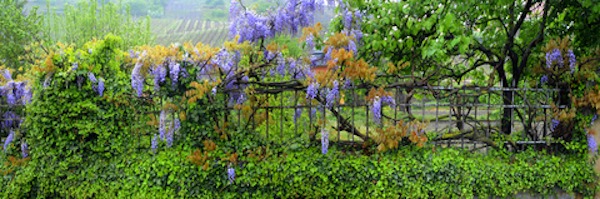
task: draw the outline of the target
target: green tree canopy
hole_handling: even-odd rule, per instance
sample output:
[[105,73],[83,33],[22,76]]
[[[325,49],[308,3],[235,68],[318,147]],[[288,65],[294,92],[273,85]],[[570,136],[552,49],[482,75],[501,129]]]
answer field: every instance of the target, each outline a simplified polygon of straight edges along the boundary
[[[397,72],[389,75],[399,77],[410,74],[418,82],[432,82],[449,79],[458,82],[468,77],[488,81],[490,85],[499,85],[510,88],[519,87],[532,72],[533,66],[539,65],[544,57],[540,44],[557,37],[570,36],[572,41],[582,47],[590,47],[597,46],[597,34],[592,34],[594,28],[583,30],[590,25],[598,23],[598,13],[599,7],[586,0],[575,1],[568,3],[557,1],[525,0],[516,1],[508,0],[469,0],[463,1],[417,0],[396,1],[378,0],[373,1],[352,0],[348,3],[365,14],[362,29],[365,35],[361,55],[374,63],[378,63],[384,67],[391,66],[396,69],[400,65],[402,70],[387,70]],[[513,92],[504,91],[503,101],[506,105],[513,104]],[[503,119],[509,119],[512,114],[512,108],[505,108]],[[507,121],[503,121],[502,132],[509,132],[510,128]],[[386,62],[393,65],[385,65]]]
[[0,7],[3,9],[0,12],[0,65],[6,65],[7,67],[16,68],[20,67],[21,63],[21,58],[26,52],[24,47],[33,41],[39,39],[41,27],[39,26],[40,17],[36,12],[36,8],[26,13],[24,9],[24,5],[25,1],[11,0],[0,0]]

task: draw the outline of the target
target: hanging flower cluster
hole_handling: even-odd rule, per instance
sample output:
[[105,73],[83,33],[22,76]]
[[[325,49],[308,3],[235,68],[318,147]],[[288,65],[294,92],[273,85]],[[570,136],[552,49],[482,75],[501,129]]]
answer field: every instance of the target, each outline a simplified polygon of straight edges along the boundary
[[5,86],[0,86],[0,96],[6,99],[6,103],[10,106],[21,105],[25,105],[30,102],[32,95],[31,89],[27,87],[27,81],[17,81],[13,80],[10,70],[4,69],[2,72],[3,82],[5,82]]
[[322,154],[327,154],[329,146],[329,132],[326,130],[322,130],[321,133],[321,150]]
[[393,97],[391,97],[391,93],[386,91],[382,88],[377,89],[373,88],[369,91],[369,93],[367,97],[366,97],[368,101],[371,101],[371,111],[373,114],[374,123],[379,124],[381,123],[382,111],[381,109],[383,104],[387,104],[389,106],[393,109],[395,109],[396,105],[396,103]]
[[314,13],[322,8],[324,2],[317,0],[291,0],[286,2],[286,4],[278,8],[273,12],[267,15],[262,15],[253,11],[247,10],[241,5],[239,1],[232,0],[230,6],[229,14],[230,18],[230,35],[232,38],[237,35],[239,35],[238,42],[248,41],[253,42],[263,39],[271,38],[280,33],[286,33],[295,34],[303,27],[311,25],[314,20]]
[[[167,148],[172,147],[174,140],[174,134],[181,129],[181,123],[180,119],[178,115],[172,113],[178,109],[174,104],[167,103],[163,108],[159,114],[158,127],[158,137],[155,133],[151,141],[151,147],[154,153],[157,150],[159,141],[165,141]],[[173,118],[168,116],[173,115]]]
[[5,84],[0,87],[0,97],[6,100],[5,102],[8,106],[9,109],[4,112],[1,116],[3,121],[0,123],[0,127],[10,133],[9,134],[4,141],[3,149],[5,153],[6,153],[13,142],[17,139],[21,139],[21,153],[23,158],[26,158],[28,155],[28,147],[26,142],[22,136],[17,137],[15,130],[18,130],[20,128],[23,121],[22,117],[13,110],[10,110],[18,106],[22,106],[28,104],[31,100],[32,94],[31,90],[27,85],[27,81],[15,81],[12,77],[11,72],[7,69],[1,69],[1,82]]
[[[557,78],[555,77],[561,76],[564,72],[569,71],[571,75],[574,74],[577,68],[577,59],[572,49],[568,49],[568,40],[557,40],[559,41],[552,40],[546,47],[547,51],[545,54],[545,65],[542,70],[544,71],[542,76],[540,80],[541,85],[547,84],[551,82]],[[568,62],[568,68],[564,67],[566,62]]]

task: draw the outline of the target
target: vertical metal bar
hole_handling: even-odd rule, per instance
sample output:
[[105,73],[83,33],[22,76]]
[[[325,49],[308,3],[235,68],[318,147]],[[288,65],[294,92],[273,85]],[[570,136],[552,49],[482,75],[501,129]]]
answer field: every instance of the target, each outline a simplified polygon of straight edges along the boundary
[[[269,137],[269,105],[267,105],[266,107],[265,105],[266,115],[265,121],[266,123],[266,138],[268,141]],[[267,101],[269,99],[269,95],[267,92],[266,97]],[[268,104],[268,101],[267,102]]]
[[[353,104],[351,108],[352,113],[351,118],[352,116],[352,124],[355,128],[356,127],[355,122],[355,108],[357,105],[357,101],[356,97],[355,88],[353,87],[351,87],[352,93],[352,102]],[[354,142],[354,135],[356,134],[355,129],[354,127],[352,130],[353,131],[351,137],[351,141]]]
[[[338,98],[336,98],[334,104],[334,106],[337,106],[338,112],[339,114],[343,115],[342,112],[342,108],[340,103],[339,102],[340,99]],[[338,134],[337,139],[338,143],[340,140],[340,136],[341,134],[340,129],[341,123],[340,125],[340,120],[336,118],[337,124],[337,132]]]
[[[548,109],[550,108],[546,107],[542,110],[544,110],[544,122],[543,127],[544,125],[543,134],[543,138],[545,138],[548,134]],[[545,104],[548,105],[549,105],[550,100],[549,91],[547,89],[543,89],[545,90],[544,94],[545,92],[546,99]]]
[[486,133],[486,138],[489,138],[491,133],[491,117],[490,119],[491,111],[491,99],[492,93],[489,89],[488,92],[488,99],[487,106],[488,110],[487,111],[487,115],[488,131]]
[[[322,131],[327,129],[328,122],[326,116],[326,110],[327,112],[325,105],[322,105],[321,103],[320,107],[322,108],[323,125],[322,128],[320,132],[324,132]],[[328,138],[330,137],[329,135]]]
[[[461,115],[460,116],[460,118],[457,118],[460,120],[462,128],[464,129],[465,125],[465,117],[463,114],[466,107],[466,100],[465,102],[466,96],[465,97],[466,93],[465,87],[466,88],[464,85],[462,86],[463,96],[460,97],[460,100],[463,102],[458,102],[462,104],[457,105],[461,107],[461,108],[457,109],[462,112],[457,114]],[[465,149],[465,141],[464,136],[461,136],[461,148]],[[456,93],[460,96],[460,91],[459,91]]]
[[[448,127],[447,125],[448,130],[448,134],[452,128],[453,119],[452,114],[453,110],[454,111],[453,107],[455,103],[454,100],[454,96],[450,96],[453,95],[453,90],[449,89],[451,88],[445,89],[447,88],[443,88],[442,87],[441,92],[446,92],[445,96],[451,100],[448,100],[448,115],[447,119]],[[451,140],[446,140],[446,146],[449,147],[451,146]]]
[[[367,139],[369,136],[369,102],[365,101],[365,105],[364,103],[366,110],[366,117],[365,121],[366,135]],[[367,140],[362,140],[365,141]]]
[[312,100],[309,99],[308,102],[308,110],[309,122],[308,131],[309,135],[309,140],[313,139],[316,135],[316,131],[315,130],[314,136],[310,136],[312,134],[311,131],[311,130],[313,126],[313,122],[312,109],[313,109],[312,104]]
[[[435,116],[436,121],[435,124],[435,132],[437,133],[439,129],[439,103],[440,103],[439,99],[438,99],[434,97],[435,99],[435,103],[436,103],[435,107],[436,111]],[[438,145],[437,141],[435,145],[438,146]],[[436,91],[431,91],[434,92]]]
[[[526,121],[523,121],[522,123],[523,127],[522,140],[527,140],[526,136],[526,132],[524,132],[528,129],[525,125]],[[524,89],[523,92],[524,92],[523,99],[523,103],[521,104],[528,104],[527,101],[527,87],[522,88]],[[525,109],[529,109],[531,107],[525,107]],[[534,138],[532,138],[532,140],[537,140]],[[529,119],[528,117],[527,119]]]
[[283,129],[284,113],[284,103],[283,105],[284,92],[282,92],[279,94],[280,100],[280,131],[280,136],[282,143],[283,141]]
[[[296,116],[296,111],[299,109],[298,104],[298,92],[296,89],[294,92],[294,107],[295,107],[293,111],[294,111],[294,116]],[[298,125],[297,120],[298,120],[302,117],[298,116],[294,122],[295,134],[296,137],[298,134]]]
[[[399,90],[399,86],[395,86],[395,99],[394,99],[397,105],[400,100]],[[396,105],[394,108],[394,119],[393,124],[396,125],[397,123],[397,119],[398,121],[397,117],[398,109]]]
[[[510,133],[511,135],[514,131],[514,117],[514,112],[516,108],[514,105],[515,103],[515,98],[516,90],[511,90],[512,95],[511,96],[511,104],[508,106],[511,106],[510,111],[510,124],[511,128]],[[510,89],[512,89],[511,87]]]
[[421,122],[424,122],[425,120],[425,100],[426,96],[427,96],[425,92],[423,92],[423,96],[421,100],[422,115]]
[[[236,128],[241,126],[241,114],[242,116],[241,112],[241,107],[240,108],[240,109],[237,110],[238,120],[237,119],[237,124]],[[241,103],[240,105],[241,106]]]
[[[478,127],[477,126],[479,119],[478,121],[478,116],[477,112],[478,104],[477,102],[479,101],[478,99],[479,87],[477,87],[472,97],[473,97],[473,102],[471,105],[473,106],[474,110],[474,124],[476,125],[473,125],[474,131],[472,132],[477,133],[479,133],[479,129],[474,129]],[[477,142],[473,141],[473,149],[476,149],[477,147]]]

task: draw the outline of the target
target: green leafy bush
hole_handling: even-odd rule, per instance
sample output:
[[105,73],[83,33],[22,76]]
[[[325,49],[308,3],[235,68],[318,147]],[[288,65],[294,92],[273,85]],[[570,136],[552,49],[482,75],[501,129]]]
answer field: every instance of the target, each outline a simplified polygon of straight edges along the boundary
[[[79,173],[74,173],[67,179],[57,179],[43,178],[34,170],[35,165],[31,162],[18,171],[14,180],[3,182],[8,191],[6,197],[23,191],[22,186],[38,187],[37,191],[28,194],[42,194],[47,196],[83,198],[104,198],[127,197],[137,198],[158,197],[223,198],[262,198],[267,197],[294,198],[466,198],[495,196],[508,197],[518,193],[527,192],[540,195],[551,195],[557,189],[591,198],[595,191],[597,180],[590,163],[583,159],[542,154],[538,151],[528,151],[511,156],[501,152],[492,151],[487,155],[474,154],[451,149],[447,149],[435,151],[430,148],[407,148],[392,152],[369,156],[357,154],[347,154],[334,148],[326,155],[322,155],[316,147],[277,155],[277,152],[267,150],[270,155],[260,158],[246,156],[240,157],[235,165],[236,178],[232,184],[227,178],[227,166],[230,160],[224,160],[226,148],[216,147],[215,151],[207,153],[211,158],[207,168],[192,164],[189,158],[191,151],[167,150],[161,151],[154,155],[150,153],[135,153],[89,162],[81,162]],[[61,184],[72,179],[79,179],[78,183],[69,183],[70,186],[59,187],[50,185]]]
[[[31,157],[32,161],[28,162],[29,169],[34,173],[38,188],[32,192],[38,194],[63,194],[69,191],[70,187],[91,178],[81,172],[95,172],[91,168],[96,165],[84,163],[100,162],[104,159],[114,157],[129,152],[135,148],[131,146],[135,144],[138,139],[135,135],[140,130],[136,128],[137,116],[136,105],[125,97],[131,92],[128,75],[122,70],[120,61],[124,55],[117,47],[122,41],[117,37],[108,35],[104,40],[89,43],[85,45],[84,50],[66,47],[60,48],[61,52],[50,55],[38,78],[37,85],[33,87],[35,94],[30,105],[26,107],[27,115],[25,123],[28,129],[25,135],[31,147]],[[53,183],[58,180],[62,183]]]

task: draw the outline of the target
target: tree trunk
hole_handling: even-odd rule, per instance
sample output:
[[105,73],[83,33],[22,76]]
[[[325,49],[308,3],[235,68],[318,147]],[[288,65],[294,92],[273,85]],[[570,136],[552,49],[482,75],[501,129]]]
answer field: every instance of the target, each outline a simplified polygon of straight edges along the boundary
[[[507,134],[511,134],[512,122],[513,107],[509,107],[513,105],[513,99],[514,91],[503,91],[503,106],[504,104],[503,111],[503,115],[501,121],[501,129],[502,133]],[[502,88],[509,88],[506,86]]]

